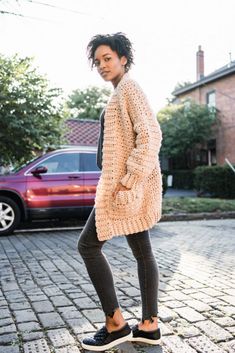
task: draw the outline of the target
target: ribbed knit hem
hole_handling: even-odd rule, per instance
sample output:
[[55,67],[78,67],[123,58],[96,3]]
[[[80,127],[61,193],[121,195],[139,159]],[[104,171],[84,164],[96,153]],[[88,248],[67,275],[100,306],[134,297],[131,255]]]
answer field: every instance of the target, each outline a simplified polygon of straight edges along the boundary
[[99,222],[97,225],[97,233],[99,241],[103,241],[106,240],[111,239],[116,236],[121,236],[128,235],[140,232],[151,228],[160,220],[161,216],[161,212],[159,209],[159,212],[154,213],[150,213],[143,215],[140,217],[134,217],[126,219],[121,219],[117,221],[112,220],[109,224],[109,228],[105,228],[101,225],[99,228]]

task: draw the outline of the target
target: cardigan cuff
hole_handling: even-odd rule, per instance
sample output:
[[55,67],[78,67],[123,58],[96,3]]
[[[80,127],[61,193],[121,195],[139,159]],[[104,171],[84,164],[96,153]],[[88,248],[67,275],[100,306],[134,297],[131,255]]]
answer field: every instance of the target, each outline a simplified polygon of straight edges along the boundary
[[138,181],[138,177],[128,172],[128,173],[124,175],[124,177],[120,180],[121,184],[130,189],[131,189],[134,184]]

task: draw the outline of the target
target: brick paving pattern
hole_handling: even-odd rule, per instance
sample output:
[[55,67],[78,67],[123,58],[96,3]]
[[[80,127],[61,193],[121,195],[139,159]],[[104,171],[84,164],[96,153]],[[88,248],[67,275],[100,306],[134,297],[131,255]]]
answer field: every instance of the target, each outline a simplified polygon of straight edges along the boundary
[[[0,299],[0,353],[83,353],[80,342],[83,336],[94,332],[103,325],[104,316],[95,292],[89,280],[82,260],[78,254],[76,248],[79,231],[75,230],[45,231],[33,233],[20,233],[0,238],[0,272],[1,276]],[[235,220],[212,220],[206,221],[172,222],[161,223],[151,230],[153,248],[160,269],[159,308],[159,325],[163,334],[161,346],[133,345],[127,342],[110,351],[120,353],[144,352],[153,353],[235,353],[235,279],[234,275],[235,263],[234,255],[235,249]],[[126,319],[131,324],[135,324],[141,315],[139,288],[135,261],[124,237],[119,237],[105,243],[104,251],[113,269],[119,300]]]

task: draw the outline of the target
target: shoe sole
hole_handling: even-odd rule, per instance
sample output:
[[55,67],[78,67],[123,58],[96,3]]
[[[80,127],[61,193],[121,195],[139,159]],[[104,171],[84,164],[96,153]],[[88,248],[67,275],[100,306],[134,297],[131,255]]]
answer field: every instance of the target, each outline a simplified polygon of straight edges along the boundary
[[132,337],[132,331],[131,333],[114,341],[113,341],[108,344],[101,346],[94,346],[88,345],[81,343],[83,349],[89,350],[92,351],[101,351],[101,352],[112,348],[115,347],[115,346],[130,340]]
[[161,344],[161,339],[155,340],[153,340],[141,337],[130,337],[132,338],[128,341],[132,342],[136,342],[145,343],[153,345],[157,345]]

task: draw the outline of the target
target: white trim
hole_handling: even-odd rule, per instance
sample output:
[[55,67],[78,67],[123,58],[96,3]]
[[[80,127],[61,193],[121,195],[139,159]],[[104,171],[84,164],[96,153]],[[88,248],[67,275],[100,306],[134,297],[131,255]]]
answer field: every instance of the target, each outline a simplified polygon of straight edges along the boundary
[[141,337],[133,337],[129,340],[132,342],[140,342],[149,344],[153,345],[157,345],[161,344],[161,339],[155,340],[153,340]]
[[111,342],[108,344],[102,346],[88,345],[87,345],[82,342],[82,347],[85,349],[95,351],[100,351],[102,352],[109,349],[127,341],[130,341],[130,339],[132,336],[132,332],[129,332],[131,333],[127,335]]

